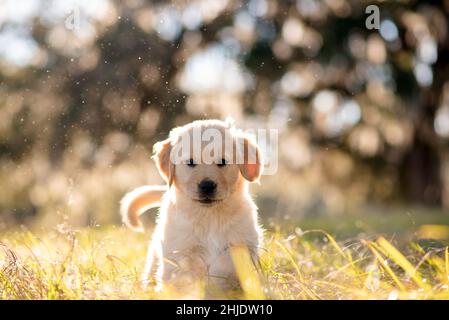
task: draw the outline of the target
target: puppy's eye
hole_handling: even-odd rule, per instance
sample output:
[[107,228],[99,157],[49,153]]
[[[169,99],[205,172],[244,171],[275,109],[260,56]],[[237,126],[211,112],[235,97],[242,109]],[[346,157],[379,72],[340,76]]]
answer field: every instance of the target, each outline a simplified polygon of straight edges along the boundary
[[186,162],[187,166],[191,167],[195,167],[196,165],[193,160],[194,159],[190,159]]
[[222,167],[226,165],[227,164],[225,159],[221,159],[219,163],[217,165],[220,167]]

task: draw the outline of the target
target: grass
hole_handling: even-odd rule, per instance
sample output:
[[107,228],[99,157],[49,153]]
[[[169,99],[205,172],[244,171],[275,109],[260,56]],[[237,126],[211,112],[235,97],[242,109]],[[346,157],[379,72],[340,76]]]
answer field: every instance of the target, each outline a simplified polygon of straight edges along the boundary
[[[239,292],[222,293],[220,297],[268,299],[449,299],[449,260],[447,215],[406,215],[386,217],[384,225],[378,216],[335,218],[318,218],[302,220],[299,224],[291,221],[265,221],[268,229],[265,242],[261,251],[260,272],[255,273],[244,247],[236,248],[231,254],[240,278],[243,290]],[[111,226],[99,228],[88,228],[75,231],[62,228],[45,232],[32,232],[24,228],[0,234],[0,299],[131,299],[204,298],[204,289],[201,285],[186,296],[181,296],[176,292],[155,293],[151,288],[143,289],[138,280],[144,262],[149,234],[136,234],[122,227]],[[393,226],[402,232],[384,232],[382,226],[388,230]],[[316,226],[325,226],[319,230]]]

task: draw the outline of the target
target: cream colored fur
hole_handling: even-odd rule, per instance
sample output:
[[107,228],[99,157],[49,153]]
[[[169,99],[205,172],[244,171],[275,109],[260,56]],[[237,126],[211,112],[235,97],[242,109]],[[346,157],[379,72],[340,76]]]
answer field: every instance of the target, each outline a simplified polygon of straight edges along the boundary
[[[167,182],[167,186],[146,186],[138,188],[126,195],[121,202],[121,212],[124,223],[135,230],[143,230],[138,216],[148,208],[160,205],[157,223],[148,252],[148,256],[142,281],[147,281],[150,275],[154,277],[160,288],[166,284],[182,287],[191,280],[197,280],[215,283],[225,287],[236,283],[236,275],[228,248],[234,245],[244,245],[248,247],[255,261],[262,237],[262,230],[258,224],[257,208],[248,191],[248,183],[260,179],[262,162],[259,149],[255,143],[241,132],[235,129],[231,123],[215,120],[196,121],[172,131],[169,138],[155,145],[155,162],[161,174]],[[246,141],[244,145],[257,151],[257,164],[229,164],[223,167],[212,164],[198,163],[193,169],[185,164],[174,164],[170,162],[170,153],[182,137],[192,135],[192,131],[196,126],[202,129],[211,128],[230,133],[233,138],[238,136]],[[205,178],[212,179],[217,182],[217,201],[212,204],[203,204],[197,201],[197,183]]]

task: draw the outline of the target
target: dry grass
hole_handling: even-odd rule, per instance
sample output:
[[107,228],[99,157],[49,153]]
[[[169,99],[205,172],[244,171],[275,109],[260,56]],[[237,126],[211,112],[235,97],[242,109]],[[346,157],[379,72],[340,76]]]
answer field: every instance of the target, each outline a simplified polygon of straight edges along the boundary
[[[449,249],[441,241],[423,245],[422,241],[394,241],[402,250],[397,249],[386,238],[379,236],[372,239],[354,239],[336,242],[330,234],[320,230],[298,231],[287,234],[280,232],[278,226],[267,234],[261,258],[261,272],[258,276],[247,263],[244,250],[232,253],[242,280],[243,292],[223,293],[222,297],[288,299],[449,299]],[[148,235],[135,234],[123,228],[114,226],[105,228],[93,228],[76,231],[61,230],[35,234],[25,230],[4,233],[0,235],[0,298],[5,299],[141,299],[180,298],[175,292],[156,293],[151,289],[143,289],[138,280],[144,262]],[[190,292],[189,298],[201,298],[205,296],[201,286],[197,291]],[[441,234],[442,225],[434,229]],[[427,234],[433,226],[425,226]]]

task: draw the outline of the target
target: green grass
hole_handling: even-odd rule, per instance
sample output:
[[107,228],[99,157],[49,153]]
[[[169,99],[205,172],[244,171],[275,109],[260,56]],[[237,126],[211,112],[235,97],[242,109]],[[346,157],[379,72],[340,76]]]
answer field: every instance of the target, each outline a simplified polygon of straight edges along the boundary
[[[267,226],[266,240],[261,251],[260,273],[256,274],[248,262],[244,249],[239,248],[233,255],[243,287],[242,292],[222,293],[220,297],[269,299],[449,299],[449,264],[447,215],[441,214],[406,215],[389,216],[369,215],[356,218],[352,216],[329,218],[321,217],[306,219],[297,223],[290,221],[265,221]],[[109,226],[100,228],[89,228],[78,230],[29,231],[24,229],[0,233],[0,299],[141,299],[186,298],[175,292],[156,293],[150,288],[143,289],[138,280],[144,263],[149,234],[136,234],[122,227]],[[190,291],[188,298],[204,298],[204,289],[199,285],[198,290]]]

